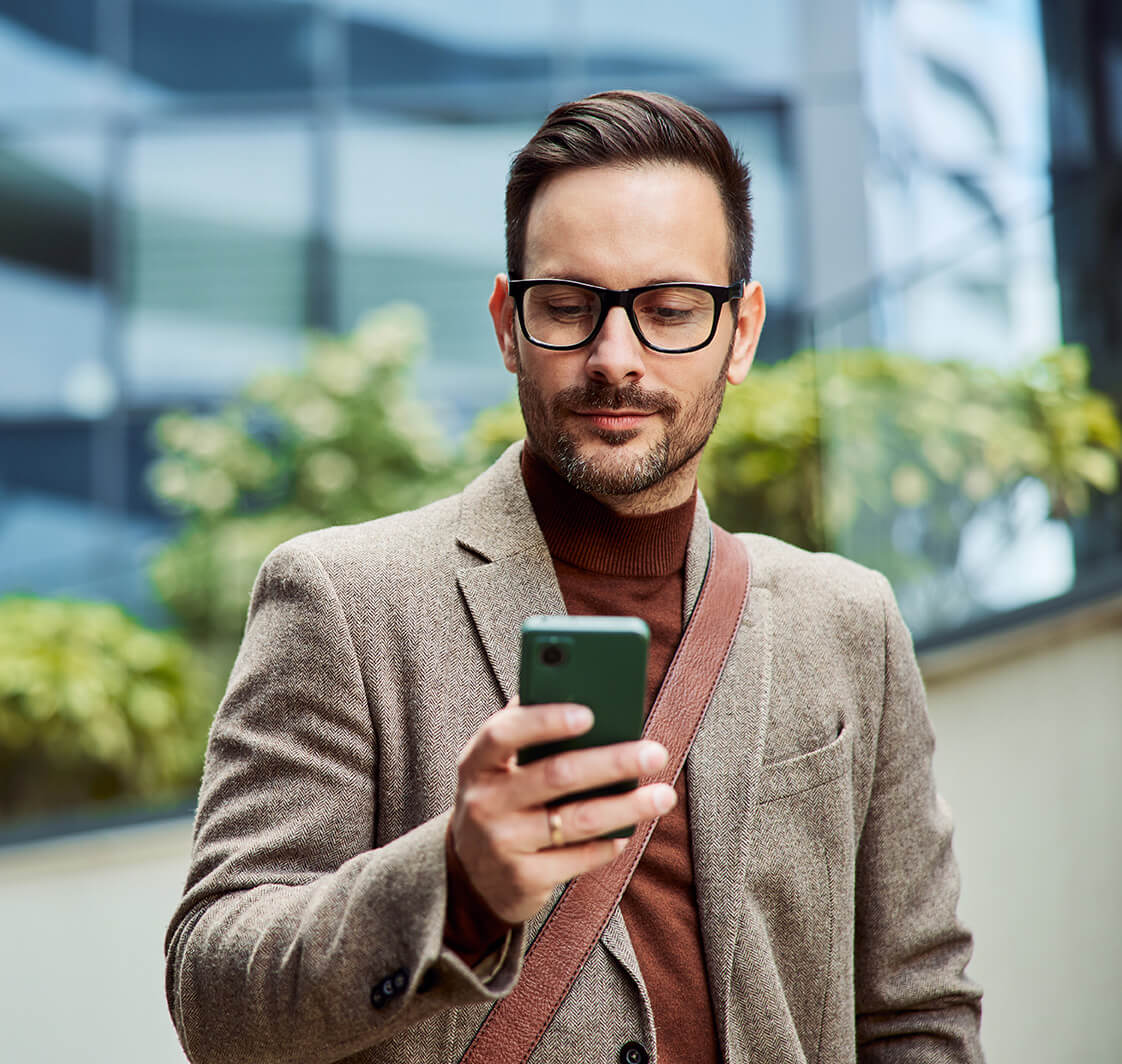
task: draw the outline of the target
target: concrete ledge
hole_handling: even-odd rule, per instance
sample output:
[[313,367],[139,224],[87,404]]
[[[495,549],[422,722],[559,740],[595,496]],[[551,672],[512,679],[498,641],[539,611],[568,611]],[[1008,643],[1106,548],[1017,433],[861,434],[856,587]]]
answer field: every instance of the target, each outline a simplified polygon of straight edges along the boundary
[[1056,648],[1103,631],[1118,630],[1122,635],[1122,590],[1107,596],[1061,609],[948,645],[919,649],[918,658],[923,677],[929,687],[957,679],[969,673]]
[[175,819],[165,818],[147,823],[108,827],[75,835],[59,835],[0,848],[0,882],[11,884],[39,879],[49,881],[58,877],[78,876],[91,869],[103,871],[169,861],[181,864],[186,872],[186,858],[190,851],[193,819],[187,815]]

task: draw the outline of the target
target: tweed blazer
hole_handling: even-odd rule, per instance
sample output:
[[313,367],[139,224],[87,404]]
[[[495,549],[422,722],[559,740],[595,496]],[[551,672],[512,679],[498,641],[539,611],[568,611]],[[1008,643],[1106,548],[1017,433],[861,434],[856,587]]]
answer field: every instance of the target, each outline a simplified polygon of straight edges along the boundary
[[[521,480],[517,445],[461,494],[417,511],[301,536],[272,552],[257,578],[243,643],[210,735],[186,889],[166,940],[168,1001],[182,1044],[193,1062],[456,1062],[491,1005],[518,980],[524,950],[550,907],[511,934],[504,952],[472,970],[442,944],[446,899],[444,836],[455,792],[457,755],[478,727],[517,691],[520,622],[528,615],[565,612],[552,564]],[[884,577],[835,556],[813,555],[760,535],[744,535],[754,568],[750,605],[687,766],[695,883],[708,979],[724,1060],[777,1064],[978,1061],[979,989],[964,976],[972,939],[955,918],[958,885],[948,813],[936,795],[930,770],[933,739],[911,643]],[[625,923],[617,911],[531,1060],[536,1064],[615,1062],[624,1044],[636,1041],[657,1061],[654,1021]],[[693,601],[707,561],[707,513],[700,499],[687,556],[685,601]]]

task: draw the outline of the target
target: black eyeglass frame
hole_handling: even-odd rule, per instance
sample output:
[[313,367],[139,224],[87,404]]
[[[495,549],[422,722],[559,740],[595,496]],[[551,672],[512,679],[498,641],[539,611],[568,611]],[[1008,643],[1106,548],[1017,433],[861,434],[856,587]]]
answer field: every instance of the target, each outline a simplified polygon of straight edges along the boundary
[[[704,348],[712,341],[717,329],[721,310],[724,305],[742,297],[746,282],[741,280],[727,286],[690,282],[665,282],[623,290],[614,290],[582,282],[558,278],[509,279],[508,290],[515,303],[521,331],[529,342],[548,350],[561,351],[577,350],[590,344],[598,335],[610,310],[617,306],[623,307],[635,334],[645,347],[662,354],[687,354]],[[644,335],[635,315],[633,307],[635,299],[648,292],[669,288],[689,288],[706,292],[714,299],[714,310],[711,328],[705,340],[687,348],[667,348],[651,343]],[[588,336],[578,344],[556,345],[543,342],[531,336],[526,326],[523,308],[524,294],[531,288],[543,284],[562,285],[595,293],[599,297],[601,305],[599,318]]]

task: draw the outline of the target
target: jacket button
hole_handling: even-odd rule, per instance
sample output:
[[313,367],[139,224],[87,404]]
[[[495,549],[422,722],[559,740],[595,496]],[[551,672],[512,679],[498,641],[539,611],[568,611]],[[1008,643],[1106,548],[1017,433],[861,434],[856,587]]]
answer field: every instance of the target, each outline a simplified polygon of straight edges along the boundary
[[648,1054],[641,1044],[633,1041],[625,1044],[620,1048],[619,1057],[620,1064],[648,1064],[649,1059]]
[[385,977],[372,988],[371,995],[371,1003],[376,1009],[381,1009],[394,997],[406,989],[408,982],[408,972],[404,969],[400,969]]

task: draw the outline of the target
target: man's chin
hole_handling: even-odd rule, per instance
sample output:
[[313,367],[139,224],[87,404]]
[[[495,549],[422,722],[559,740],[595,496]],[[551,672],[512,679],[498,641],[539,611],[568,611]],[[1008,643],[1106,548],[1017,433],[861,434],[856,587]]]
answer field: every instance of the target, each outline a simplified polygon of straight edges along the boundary
[[627,478],[632,472],[649,466],[656,458],[658,447],[638,439],[641,431],[632,429],[619,431],[597,430],[577,442],[570,438],[560,449],[560,457],[569,464],[581,467],[609,479],[621,476]]
[[636,439],[640,434],[640,429],[617,430],[595,429],[592,434],[597,440],[613,448],[621,447]]
[[572,486],[589,494],[606,496],[635,494],[645,490],[663,478],[667,472],[666,457],[659,448],[641,447],[631,450],[625,446],[634,441],[637,433],[633,430],[603,434],[613,439],[603,439],[598,435],[601,445],[570,447],[561,446],[554,454],[555,466],[561,474]]

